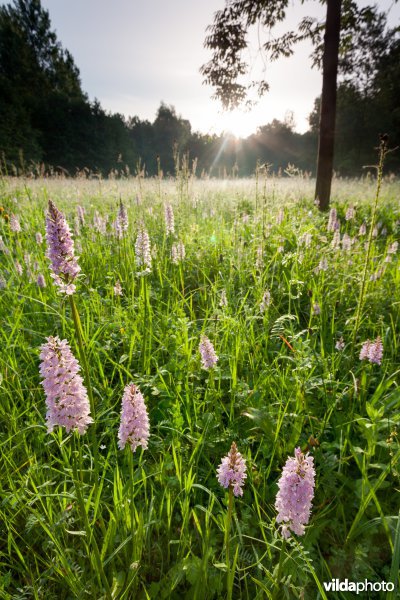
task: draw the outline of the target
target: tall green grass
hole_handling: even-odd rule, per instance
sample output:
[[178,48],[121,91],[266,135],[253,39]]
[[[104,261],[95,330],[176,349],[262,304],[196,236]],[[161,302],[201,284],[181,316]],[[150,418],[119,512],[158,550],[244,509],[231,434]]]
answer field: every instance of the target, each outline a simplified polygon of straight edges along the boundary
[[[219,182],[176,179],[172,181],[1,180],[0,234],[7,250],[0,253],[3,287],[0,291],[1,332],[0,377],[1,415],[0,598],[102,598],[108,594],[118,599],[194,598],[198,600],[227,597],[231,585],[233,598],[325,598],[323,583],[333,577],[398,583],[399,543],[399,315],[400,277],[398,252],[387,253],[400,236],[399,183],[384,180],[376,214],[377,232],[366,252],[375,188],[373,181],[335,182],[333,202],[341,223],[341,234],[347,233],[354,241],[349,251],[332,247],[333,233],[327,231],[328,216],[320,214],[312,203],[311,182],[299,179]],[[44,233],[44,212],[50,196],[74,226],[77,204],[86,208],[85,222],[75,239],[82,271],[75,300],[79,314],[95,404],[96,434],[76,439],[62,431],[46,434],[45,401],[39,377],[39,348],[49,334],[68,339],[78,357],[78,344],[71,306],[52,285],[44,245],[36,245],[35,232]],[[284,546],[275,519],[274,503],[282,465],[297,446],[314,453],[317,475],[312,517],[304,538],[291,538]],[[131,380],[140,387],[150,412],[151,434],[148,451],[119,451],[116,440],[123,388]],[[248,472],[243,498],[236,498],[230,524],[231,573],[227,578],[226,535],[228,492],[219,486],[215,470],[234,440],[247,462]],[[139,277],[133,250],[139,223],[144,222],[153,244],[153,270],[149,275]],[[358,360],[361,342],[381,336],[385,352],[381,366]],[[211,372],[201,369],[198,347],[202,333],[212,341],[220,359]],[[127,208],[130,222],[127,237],[117,240],[113,229],[120,198]],[[174,205],[176,237],[165,236],[164,202]],[[185,262],[172,265],[171,245],[180,238],[186,246]],[[109,219],[105,235],[92,227],[95,211]],[[4,215],[14,213],[20,218],[22,233],[13,234]],[[367,259],[368,280],[360,312],[357,307]],[[266,289],[271,293],[271,305],[261,314],[260,304]],[[38,271],[45,275],[47,287],[41,290],[35,283]],[[345,213],[350,204],[356,208],[355,218],[346,222]],[[112,290],[119,279],[124,295],[118,298]],[[108,585],[99,574],[96,545]],[[74,471],[74,452],[79,453],[81,469]],[[25,268],[22,277],[15,270],[16,259]],[[323,258],[328,262],[327,271],[317,268]],[[367,226],[367,235],[358,235],[363,221]],[[228,306],[219,306],[223,289]],[[80,479],[81,499],[74,483]],[[344,349],[334,347],[341,337]],[[30,269],[23,259],[30,254]],[[283,208],[283,221],[276,219]],[[318,302],[320,314],[312,310]]]

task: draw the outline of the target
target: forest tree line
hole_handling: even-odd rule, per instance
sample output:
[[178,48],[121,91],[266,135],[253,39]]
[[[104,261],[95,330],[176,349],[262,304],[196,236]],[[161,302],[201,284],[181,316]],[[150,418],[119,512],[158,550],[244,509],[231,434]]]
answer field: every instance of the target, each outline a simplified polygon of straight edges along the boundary
[[[319,115],[319,101],[318,97],[309,118],[310,129],[302,134],[295,132],[295,124],[289,114],[284,121],[275,120],[258,128],[257,132],[245,139],[238,140],[231,136],[208,135],[193,131],[190,122],[178,115],[174,107],[161,102],[153,122],[106,111],[97,100],[91,102],[82,88],[78,69],[70,53],[62,47],[51,27],[50,16],[38,0],[14,0],[13,4],[0,7],[0,141],[1,169],[2,173],[30,172],[42,164],[47,171],[54,169],[72,175],[83,171],[101,174],[135,174],[140,170],[150,176],[156,175],[161,168],[165,176],[174,174],[179,158],[188,157],[190,166],[195,161],[197,175],[245,177],[253,174],[257,164],[267,164],[272,171],[285,170],[289,163],[302,171],[315,173]],[[335,171],[344,176],[360,176],[364,166],[376,163],[376,147],[379,133],[388,133],[391,148],[400,144],[400,51],[399,28],[388,31],[382,13],[376,13],[370,25],[375,28],[364,57],[363,78],[356,74],[342,81],[338,88],[338,97],[335,154]],[[396,172],[400,165],[400,151],[389,154],[386,168]]]

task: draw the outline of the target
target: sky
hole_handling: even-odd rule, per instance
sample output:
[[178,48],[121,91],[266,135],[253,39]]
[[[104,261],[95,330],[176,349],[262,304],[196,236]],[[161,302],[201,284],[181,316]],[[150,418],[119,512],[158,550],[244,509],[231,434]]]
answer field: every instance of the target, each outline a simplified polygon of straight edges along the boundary
[[[212,99],[213,89],[203,84],[199,68],[211,58],[211,53],[203,47],[207,26],[212,24],[214,13],[226,5],[223,0],[43,0],[41,5],[49,11],[52,27],[63,47],[70,51],[80,72],[82,87],[92,101],[97,98],[106,110],[153,121],[161,101],[174,106],[178,114],[191,122],[192,130],[210,134],[230,131],[239,137],[244,137],[256,132],[257,127],[276,119],[283,120],[288,112],[292,110],[297,131],[302,132],[308,130],[308,116],[313,108],[314,100],[321,92],[321,73],[310,66],[311,45],[306,41],[297,46],[294,56],[264,65],[258,51],[259,43],[266,39],[266,32],[255,31],[251,38],[251,47],[245,56],[253,66],[253,76],[265,69],[264,76],[270,85],[270,90],[250,112],[238,111],[227,113],[222,111],[220,102]],[[289,2],[287,25],[280,25],[281,33],[290,28],[295,29],[302,16],[309,15],[323,19],[325,8],[317,2]],[[392,26],[400,22],[400,2],[391,9],[390,22]],[[382,11],[393,5],[392,0],[379,0],[378,5]]]

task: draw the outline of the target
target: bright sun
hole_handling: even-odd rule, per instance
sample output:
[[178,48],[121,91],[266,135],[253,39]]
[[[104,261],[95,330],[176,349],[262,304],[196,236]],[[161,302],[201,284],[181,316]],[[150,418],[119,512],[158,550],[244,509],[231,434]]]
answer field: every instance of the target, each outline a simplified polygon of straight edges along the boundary
[[218,113],[215,129],[218,133],[229,133],[238,138],[245,138],[256,132],[257,127],[259,124],[255,115],[250,112],[246,112],[238,110],[234,110],[232,111],[226,111]]

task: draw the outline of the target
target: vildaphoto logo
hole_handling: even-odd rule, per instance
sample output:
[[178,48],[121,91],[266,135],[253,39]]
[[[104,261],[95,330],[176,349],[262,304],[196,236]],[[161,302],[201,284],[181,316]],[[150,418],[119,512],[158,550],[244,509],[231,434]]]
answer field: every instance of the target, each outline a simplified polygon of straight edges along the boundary
[[382,582],[371,582],[367,580],[361,581],[349,581],[347,578],[342,581],[338,579],[333,579],[328,582],[323,582],[324,587],[326,592],[354,592],[358,594],[369,591],[379,592],[382,591],[386,591],[390,592],[394,590],[394,583],[381,581]]

